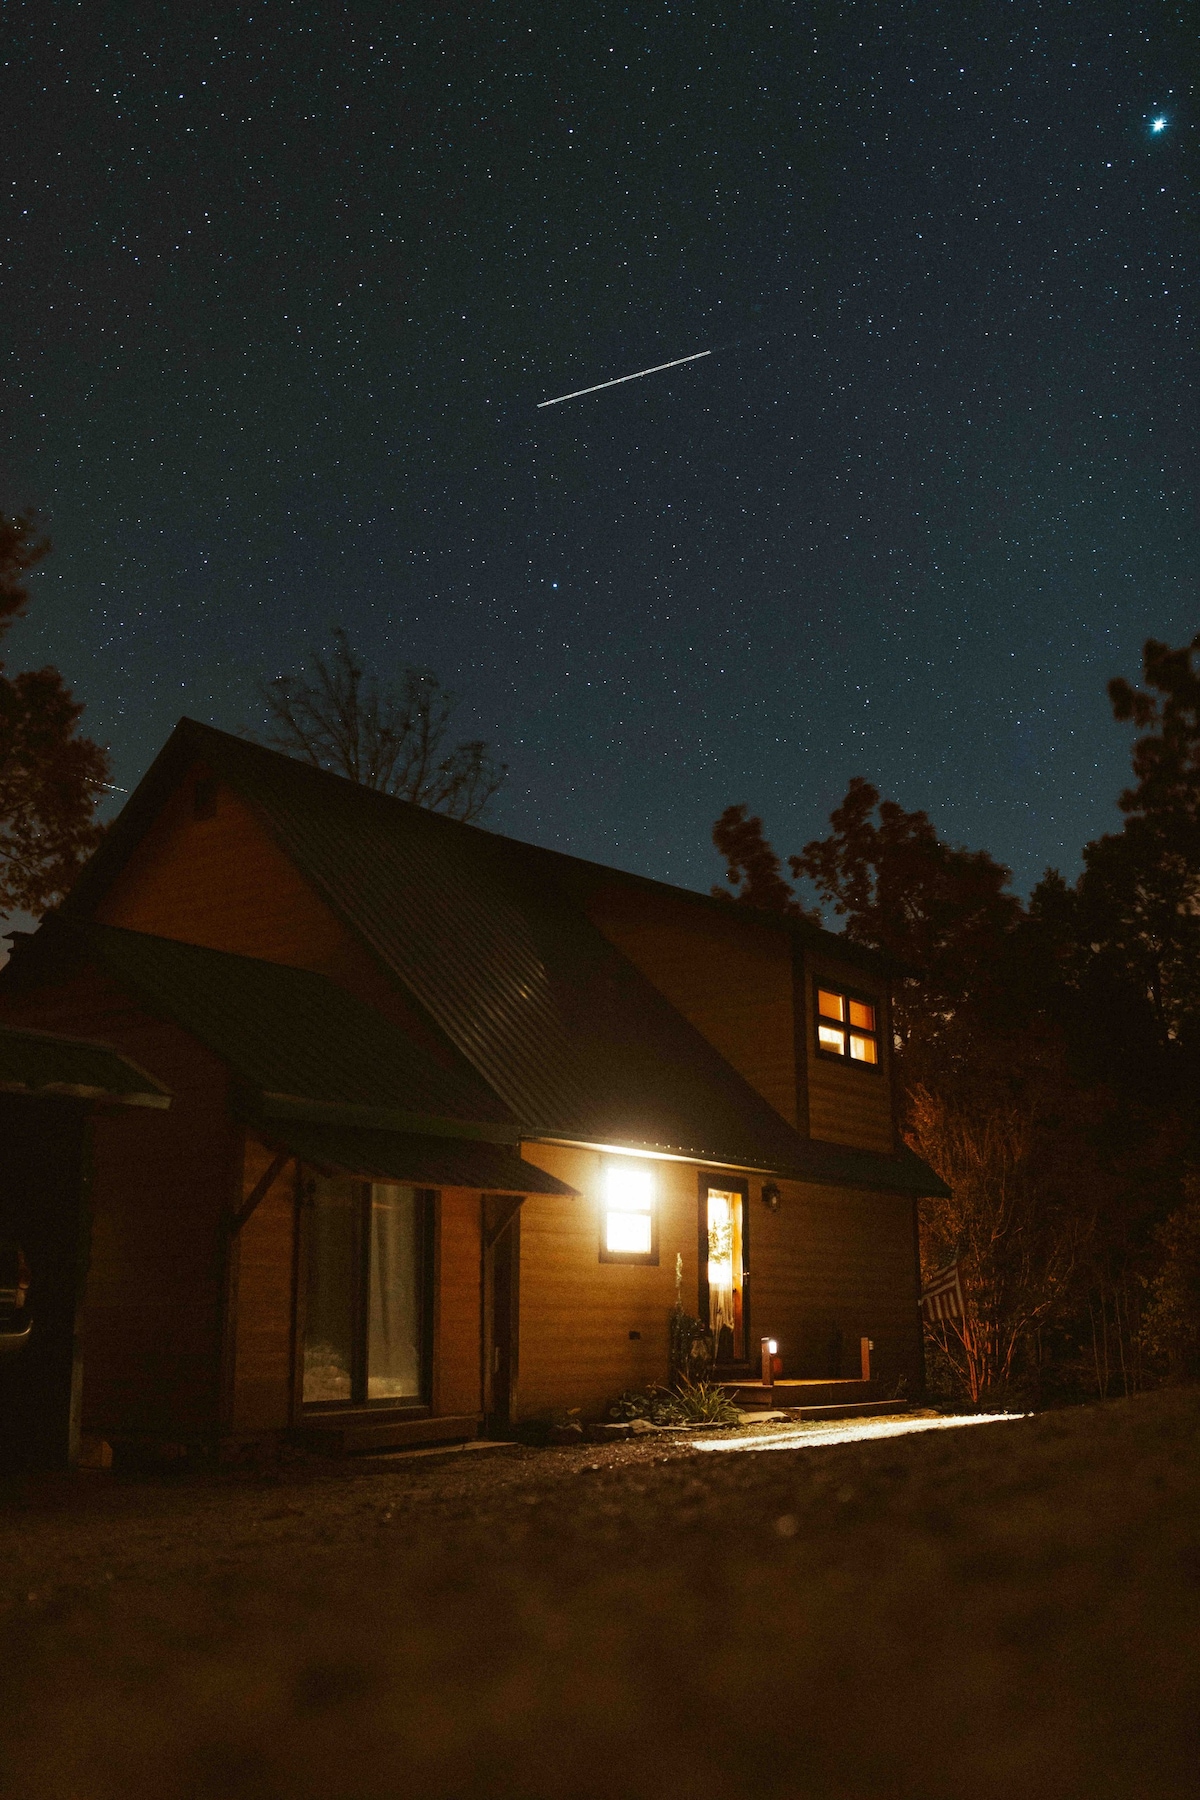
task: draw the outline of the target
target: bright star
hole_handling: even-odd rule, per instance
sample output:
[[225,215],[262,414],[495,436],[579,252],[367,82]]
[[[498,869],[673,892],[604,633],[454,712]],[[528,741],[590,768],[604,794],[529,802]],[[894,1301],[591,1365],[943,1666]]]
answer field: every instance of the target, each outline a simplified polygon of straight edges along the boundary
[[1153,134],[1158,134],[1165,130],[1169,121],[1165,115],[1159,115],[1152,119],[1150,123],[1150,129]]

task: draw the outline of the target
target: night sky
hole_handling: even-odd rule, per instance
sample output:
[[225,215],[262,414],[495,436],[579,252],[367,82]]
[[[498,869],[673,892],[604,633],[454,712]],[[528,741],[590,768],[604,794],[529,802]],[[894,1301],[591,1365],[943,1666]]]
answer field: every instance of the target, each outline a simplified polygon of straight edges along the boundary
[[[1190,639],[1198,618],[1196,14],[1192,6],[1130,3],[694,4],[158,5],[9,1],[2,9],[4,200],[0,344],[0,505],[38,504],[57,546],[5,651],[11,667],[56,661],[128,788],[183,712],[229,729],[262,726],[254,679],[292,670],[339,619],[370,665],[429,664],[462,695],[461,732],[486,736],[512,773],[487,822],[516,836],[702,888],[721,874],[708,831],[724,805],[748,801],[784,853],[816,834],[855,773],[1012,865],[1022,890],[1051,862],[1074,874],[1083,842],[1115,825],[1130,737],[1109,716],[1104,681],[1137,673],[1143,638]],[[544,411],[546,397],[705,349],[707,359]]]

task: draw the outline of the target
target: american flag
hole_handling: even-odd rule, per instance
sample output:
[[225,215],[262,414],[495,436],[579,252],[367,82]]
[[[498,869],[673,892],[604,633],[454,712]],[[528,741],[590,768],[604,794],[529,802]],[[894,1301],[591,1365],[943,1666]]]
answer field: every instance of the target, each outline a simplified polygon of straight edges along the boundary
[[923,1286],[921,1293],[921,1307],[926,1322],[931,1324],[947,1319],[960,1319],[964,1316],[965,1308],[957,1260],[942,1270]]

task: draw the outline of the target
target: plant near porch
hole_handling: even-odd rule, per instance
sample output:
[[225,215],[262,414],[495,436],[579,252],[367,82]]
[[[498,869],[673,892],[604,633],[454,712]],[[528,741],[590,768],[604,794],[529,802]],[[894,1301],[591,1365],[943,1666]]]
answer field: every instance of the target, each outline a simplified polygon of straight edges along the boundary
[[610,1417],[621,1422],[642,1418],[661,1426],[689,1424],[738,1424],[741,1412],[719,1384],[702,1380],[692,1381],[680,1375],[672,1389],[654,1385],[642,1391],[630,1391],[622,1394],[610,1409]]
[[682,1383],[704,1382],[711,1373],[715,1357],[715,1347],[712,1332],[703,1321],[687,1312],[682,1301],[683,1271],[683,1256],[677,1252],[675,1273],[676,1299],[668,1319],[668,1383],[673,1390]]

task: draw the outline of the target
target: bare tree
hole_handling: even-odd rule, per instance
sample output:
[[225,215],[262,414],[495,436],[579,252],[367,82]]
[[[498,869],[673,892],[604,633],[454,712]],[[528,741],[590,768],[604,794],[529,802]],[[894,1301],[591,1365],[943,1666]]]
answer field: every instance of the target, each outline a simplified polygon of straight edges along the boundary
[[990,1392],[1003,1391],[1012,1380],[1019,1353],[1069,1299],[1090,1223],[1074,1195],[1064,1201],[1056,1171],[1042,1169],[1044,1149],[1034,1107],[1022,1098],[974,1095],[952,1100],[920,1084],[910,1091],[908,1144],[934,1167],[951,1189],[950,1197],[926,1202],[921,1211],[921,1255],[926,1279],[952,1260],[959,1261],[966,1316],[928,1329],[932,1338],[976,1404]]
[[403,665],[396,686],[385,687],[356,663],[344,627],[333,627],[333,654],[310,653],[311,672],[298,676],[281,676],[259,685],[259,694],[268,710],[272,727],[269,741],[286,752],[365,786],[466,821],[479,818],[506,778],[506,765],[496,763],[482,739],[448,745],[451,719],[459,702],[432,672]]

